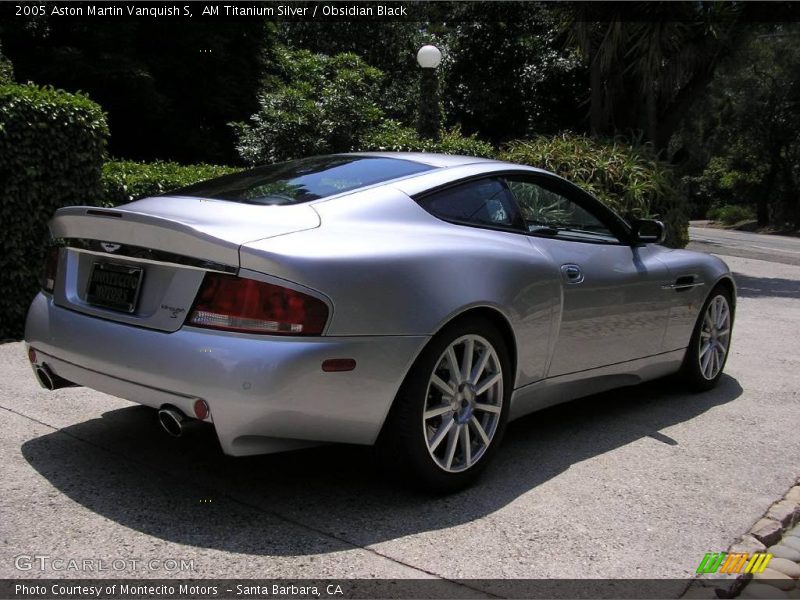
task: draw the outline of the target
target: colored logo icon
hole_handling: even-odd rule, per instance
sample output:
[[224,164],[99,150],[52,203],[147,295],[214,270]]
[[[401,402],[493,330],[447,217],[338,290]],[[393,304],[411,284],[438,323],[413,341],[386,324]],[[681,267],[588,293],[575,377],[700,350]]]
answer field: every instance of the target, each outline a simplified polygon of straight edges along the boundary
[[717,553],[706,553],[704,557],[697,568],[696,573],[703,573],[708,574],[713,573],[728,574],[749,573],[753,574],[763,572],[772,558],[773,554],[763,553],[730,553],[721,552]]

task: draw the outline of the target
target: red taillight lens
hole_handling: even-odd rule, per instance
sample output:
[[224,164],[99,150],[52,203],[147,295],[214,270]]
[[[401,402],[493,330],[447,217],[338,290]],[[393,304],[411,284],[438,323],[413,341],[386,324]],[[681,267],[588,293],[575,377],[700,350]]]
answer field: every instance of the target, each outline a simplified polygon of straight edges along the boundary
[[202,327],[242,332],[287,335],[320,335],[328,319],[328,307],[321,300],[294,290],[271,284],[224,274],[207,273],[188,319],[189,324]]
[[59,254],[59,249],[56,245],[48,248],[46,252],[44,269],[42,281],[42,288],[47,292],[52,293],[54,289],[58,266]]
[[196,417],[200,420],[205,420],[208,416],[210,412],[209,406],[205,400],[201,399],[197,399],[194,404],[193,407]]

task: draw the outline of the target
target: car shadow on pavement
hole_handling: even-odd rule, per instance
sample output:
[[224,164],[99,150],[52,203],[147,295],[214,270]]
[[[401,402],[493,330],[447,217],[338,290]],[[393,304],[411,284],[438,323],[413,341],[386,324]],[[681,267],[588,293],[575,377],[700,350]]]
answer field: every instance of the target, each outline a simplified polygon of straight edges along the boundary
[[792,298],[800,298],[800,280],[796,280],[780,278],[756,277],[749,276],[738,273],[733,273],[737,288],[737,296],[750,298],[769,297]]
[[110,520],[147,535],[182,544],[246,554],[278,556],[320,554],[397,539],[409,535],[461,525],[492,514],[577,463],[648,437],[671,446],[679,443],[659,431],[694,418],[716,406],[736,400],[743,391],[736,380],[724,374],[715,390],[700,394],[682,393],[670,378],[600,394],[535,413],[510,424],[500,453],[476,486],[451,496],[435,497],[407,489],[376,465],[370,448],[333,445],[280,454],[246,458],[224,457],[210,429],[176,440],[159,431],[154,410],[138,406],[111,411],[96,419],[71,426],[29,441],[22,445],[22,453],[29,464],[69,499]]

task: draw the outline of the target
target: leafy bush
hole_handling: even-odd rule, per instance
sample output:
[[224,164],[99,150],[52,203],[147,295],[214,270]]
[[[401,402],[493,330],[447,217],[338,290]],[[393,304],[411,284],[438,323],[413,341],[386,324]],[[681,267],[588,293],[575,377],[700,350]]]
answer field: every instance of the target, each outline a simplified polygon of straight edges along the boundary
[[8,58],[3,55],[2,49],[2,45],[0,45],[0,84],[12,83],[14,78],[13,67],[11,62]]
[[3,225],[2,251],[0,255],[0,288],[3,292],[0,302],[0,338],[18,336],[22,333],[27,307],[37,290],[47,231],[46,224],[56,209],[66,205],[87,203],[98,197],[100,190],[100,177],[108,131],[105,117],[100,107],[85,96],[32,85],[0,84],[0,221]]
[[141,163],[130,161],[109,161],[102,168],[102,195],[99,202],[106,206],[114,206],[141,198],[159,194],[200,181],[234,172],[238,169],[229,167],[203,164],[185,166],[170,162]]
[[708,212],[707,215],[710,220],[721,222],[726,225],[733,225],[741,222],[755,219],[755,212],[753,207],[740,205],[713,206]]
[[360,144],[360,151],[409,152],[432,152],[471,156],[492,157],[496,154],[494,148],[489,144],[478,139],[474,136],[464,136],[458,127],[448,131],[444,129],[440,135],[440,140],[436,141],[424,138],[420,138],[415,129],[404,126],[394,120],[387,120],[377,128],[367,133]]
[[349,151],[355,148],[364,133],[377,125],[383,116],[383,111],[378,104],[379,88],[382,72],[366,64],[354,53],[342,53],[331,57],[302,50],[294,51],[283,48],[277,53],[283,77],[268,80],[265,85],[266,90],[259,95],[260,110],[253,115],[248,123],[233,124],[238,139],[237,152],[249,164],[271,163],[310,155]]
[[538,136],[529,140],[519,140],[509,143],[500,154],[502,159],[545,169],[554,172],[579,185],[612,209],[628,219],[643,218],[658,218],[665,223],[667,233],[666,244],[672,247],[684,247],[688,241],[688,224],[685,201],[677,186],[669,167],[655,159],[646,147],[634,148],[618,141],[604,142],[580,135],[564,133],[554,137]]

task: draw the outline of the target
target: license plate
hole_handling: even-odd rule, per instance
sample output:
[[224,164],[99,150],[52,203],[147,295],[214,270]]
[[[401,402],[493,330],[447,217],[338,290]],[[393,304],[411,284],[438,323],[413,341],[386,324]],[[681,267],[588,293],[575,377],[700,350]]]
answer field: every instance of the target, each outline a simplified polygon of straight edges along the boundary
[[131,313],[135,311],[143,275],[143,268],[105,262],[94,262],[87,292],[87,299],[88,303],[98,306],[124,312]]

